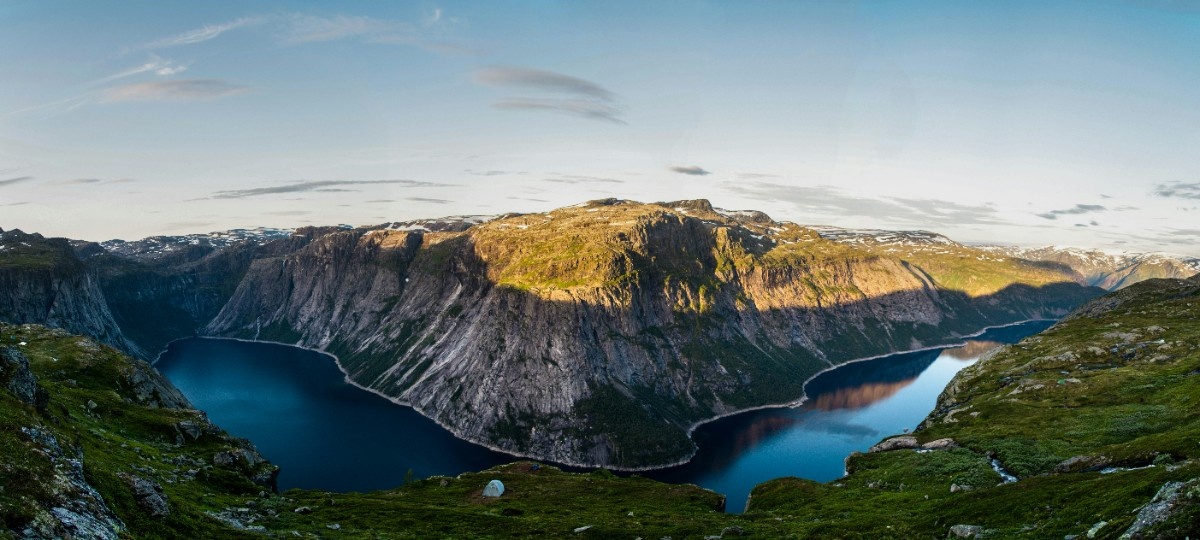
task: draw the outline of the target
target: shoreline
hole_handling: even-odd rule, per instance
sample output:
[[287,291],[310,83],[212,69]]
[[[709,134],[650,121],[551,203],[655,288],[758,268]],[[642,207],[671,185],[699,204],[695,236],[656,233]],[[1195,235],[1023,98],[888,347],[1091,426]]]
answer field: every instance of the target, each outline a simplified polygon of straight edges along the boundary
[[628,467],[576,463],[554,460],[504,449],[463,436],[453,428],[432,417],[411,403],[359,384],[351,379],[348,372],[336,355],[324,350],[293,343],[265,340],[217,336],[195,335],[169,341],[150,364],[156,365],[168,348],[177,341],[194,338],[213,339],[287,346],[317,353],[331,358],[342,375],[345,383],[385,399],[393,404],[409,408],[443,428],[460,440],[517,458],[533,460],[580,469],[604,469],[612,471],[632,473],[663,470],[686,465],[694,459],[699,450],[692,437],[696,429],[708,423],[744,413],[769,409],[797,408],[809,400],[805,390],[808,383],[820,375],[846,365],[880,359],[893,355],[915,353],[966,345],[963,340],[979,336],[990,330],[1035,322],[1054,321],[1059,319],[1034,318],[1003,324],[986,326],[976,332],[955,337],[959,341],[907,350],[902,350],[849,360],[832,365],[809,376],[802,385],[802,394],[794,400],[739,409],[696,421],[687,428],[686,435],[694,447],[686,457],[674,462],[650,466]]

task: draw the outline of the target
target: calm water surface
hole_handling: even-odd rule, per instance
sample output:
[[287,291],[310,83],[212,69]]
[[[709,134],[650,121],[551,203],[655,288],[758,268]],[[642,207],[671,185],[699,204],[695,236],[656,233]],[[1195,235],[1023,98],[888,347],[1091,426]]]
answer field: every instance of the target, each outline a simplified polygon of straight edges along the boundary
[[[449,432],[412,410],[347,384],[330,357],[311,351],[282,345],[199,338],[172,342],[156,366],[217,424],[234,435],[251,439],[266,458],[281,466],[279,488],[312,488],[339,491],[362,491],[397,487],[411,468],[416,478],[481,470],[517,459],[455,438]],[[961,347],[892,355],[844,366],[818,376],[807,385],[808,402],[799,407],[750,411],[703,425],[693,435],[701,450],[688,465],[640,474],[665,481],[693,483],[728,495],[727,510],[740,513],[752,486],[773,478],[793,476],[828,482],[843,475],[844,459],[852,451],[864,451],[882,438],[914,427],[932,410],[937,396],[956,372],[975,362],[982,352],[1043,330],[1052,323],[1039,321],[990,330]]]

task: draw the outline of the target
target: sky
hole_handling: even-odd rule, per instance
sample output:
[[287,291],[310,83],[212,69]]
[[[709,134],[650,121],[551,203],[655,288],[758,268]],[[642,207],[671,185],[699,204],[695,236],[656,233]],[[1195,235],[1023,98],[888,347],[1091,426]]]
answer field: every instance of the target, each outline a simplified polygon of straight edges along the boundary
[[650,202],[707,197],[718,208],[763,210],[778,220],[859,228],[926,229],[966,242],[1200,254],[1200,1],[1158,0],[1063,2],[771,2],[573,2],[214,2],[2,0],[0,4],[0,228],[91,240],[205,232],[258,226],[363,225],[439,216],[539,212],[606,196]]

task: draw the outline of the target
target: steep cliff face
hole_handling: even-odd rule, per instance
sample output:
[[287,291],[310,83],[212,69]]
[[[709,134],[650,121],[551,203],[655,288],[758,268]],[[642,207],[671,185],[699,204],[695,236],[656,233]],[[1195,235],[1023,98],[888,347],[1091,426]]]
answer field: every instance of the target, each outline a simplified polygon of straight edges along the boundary
[[949,257],[925,253],[920,263],[826,240],[812,229],[773,221],[762,213],[721,213],[702,200],[650,205],[606,199],[548,213],[505,217],[459,232],[365,229],[329,231],[294,252],[255,260],[227,304],[206,329],[213,334],[285,341],[335,352],[352,381],[418,409],[462,437],[509,451],[569,463],[630,467],[664,464],[687,457],[693,448],[686,432],[695,422],[740,409],[796,400],[808,376],[847,359],[926,345],[993,324],[1061,314],[1095,293],[1072,283],[1070,274],[1037,266],[1000,263],[984,265],[983,280],[965,276],[953,264],[968,249],[958,246]]
[[60,327],[72,332],[91,336],[107,344],[141,355],[141,349],[127,339],[114,319],[100,287],[98,276],[76,257],[69,243],[64,239],[47,239],[38,234],[26,234],[18,229],[5,232],[0,231],[0,292],[0,321],[15,323],[37,323]]

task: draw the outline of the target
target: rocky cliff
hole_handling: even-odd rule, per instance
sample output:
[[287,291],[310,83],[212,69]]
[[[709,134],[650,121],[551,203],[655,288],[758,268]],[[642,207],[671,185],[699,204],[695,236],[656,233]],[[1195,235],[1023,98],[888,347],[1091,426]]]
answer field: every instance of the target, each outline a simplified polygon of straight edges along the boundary
[[603,199],[547,213],[503,217],[459,231],[398,230],[387,228],[320,231],[296,250],[254,260],[233,295],[205,330],[211,334],[282,341],[333,351],[353,382],[412,406],[466,439],[509,451],[569,463],[630,467],[664,464],[686,458],[693,449],[686,433],[695,422],[749,407],[794,401],[810,375],[851,358],[929,345],[994,324],[1060,315],[1096,293],[1075,284],[1071,272],[1019,260],[987,261],[983,253],[952,242],[907,258],[824,239],[816,230],[774,221],[759,212],[720,212],[703,200],[655,204]]
[[100,280],[94,269],[89,268],[77,257],[67,240],[59,238],[47,239],[38,234],[27,234],[19,230],[0,231],[0,292],[0,320],[13,323],[38,323],[59,327],[75,333],[91,336],[102,342],[138,355],[144,354],[142,349],[127,339],[114,319],[100,285]]

